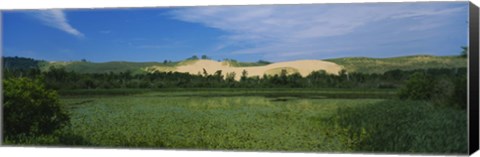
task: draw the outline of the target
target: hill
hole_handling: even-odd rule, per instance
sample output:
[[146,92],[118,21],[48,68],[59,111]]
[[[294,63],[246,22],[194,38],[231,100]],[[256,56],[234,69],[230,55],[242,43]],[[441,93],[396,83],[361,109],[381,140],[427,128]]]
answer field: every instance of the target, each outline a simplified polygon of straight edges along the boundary
[[467,67],[467,59],[462,57],[454,56],[439,56],[419,55],[414,56],[408,56],[388,58],[376,58],[358,57],[346,58],[328,59],[325,61],[330,61],[340,65],[348,71],[352,72],[371,73],[383,73],[387,71],[399,69],[400,70],[428,69],[429,68],[452,68]]
[[298,72],[303,75],[314,70],[325,70],[330,73],[337,73],[339,69],[345,69],[349,72],[374,73],[382,73],[394,69],[405,70],[436,68],[452,68],[467,67],[467,59],[456,56],[436,56],[418,55],[416,56],[408,56],[388,58],[377,58],[357,57],[341,58],[321,60],[310,60],[310,63],[305,64],[305,61],[298,62],[296,61],[271,63],[266,61],[252,62],[240,62],[233,60],[227,60],[220,62],[202,59],[190,59],[174,62],[128,62],[120,61],[99,63],[82,61],[66,62],[51,62],[19,57],[3,57],[3,67],[9,69],[38,68],[43,71],[47,71],[51,67],[62,67],[69,71],[73,71],[81,73],[106,73],[111,72],[115,73],[129,71],[135,74],[152,72],[156,71],[165,72],[172,71],[187,72],[193,74],[203,73],[204,67],[209,74],[213,74],[216,70],[221,70],[224,75],[228,72],[236,72],[236,78],[240,77],[244,69],[250,74],[247,76],[263,75],[263,73],[270,74],[279,74],[283,68],[289,73]]
[[34,69],[39,68],[39,64],[44,61],[36,60],[29,58],[18,57],[14,56],[16,57],[2,57],[2,67],[5,69],[14,69],[12,70],[21,69]]
[[80,62],[74,61],[76,62],[45,62],[41,63],[40,68],[42,71],[46,71],[51,67],[55,67],[57,68],[62,67],[69,71],[73,71],[81,73],[107,73],[111,72],[116,73],[129,71],[133,73],[141,73],[146,72],[141,68],[152,66],[166,66],[164,67],[172,66],[176,66],[171,64],[164,64],[156,62],[106,62],[102,63],[86,62]]
[[324,70],[328,73],[337,74],[341,70],[340,66],[334,63],[325,61],[317,60],[301,60],[285,62],[279,62],[266,65],[258,66],[252,66],[238,67],[232,66],[227,62],[219,62],[211,60],[197,60],[191,64],[185,65],[177,66],[175,70],[179,72],[184,72],[192,74],[202,74],[205,70],[208,74],[212,74],[219,70],[221,70],[223,74],[231,73],[235,73],[235,79],[239,80],[244,70],[248,73],[247,76],[262,76],[265,74],[273,75],[278,74],[284,69],[291,73],[296,72],[303,76],[307,76],[309,74],[314,71],[320,70]]

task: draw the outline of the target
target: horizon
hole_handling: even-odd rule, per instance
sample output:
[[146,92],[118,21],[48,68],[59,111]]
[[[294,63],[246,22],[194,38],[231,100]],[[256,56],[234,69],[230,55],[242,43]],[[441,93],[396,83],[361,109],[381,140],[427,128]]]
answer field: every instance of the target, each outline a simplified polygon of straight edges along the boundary
[[180,62],[190,60],[208,60],[220,62],[224,62],[230,60],[234,60],[238,62],[249,63],[253,63],[261,61],[266,61],[271,63],[288,62],[292,61],[311,60],[318,60],[323,61],[335,59],[354,58],[359,58],[380,59],[388,59],[392,58],[411,57],[419,57],[423,56],[434,57],[458,57],[461,55],[437,55],[421,54],[418,54],[414,55],[397,56],[385,57],[372,57],[358,56],[340,57],[336,58],[316,59],[297,59],[293,60],[275,61],[264,60],[260,59],[255,61],[243,61],[237,60],[233,58],[217,59],[210,58],[204,59],[200,58],[196,59],[185,58],[180,60],[170,60],[168,59],[156,61],[134,61],[120,60],[104,61],[100,61],[100,62],[88,60],[82,61],[82,59],[78,60],[71,60],[67,61],[57,60],[47,60],[28,57],[18,56],[2,56],[3,58],[8,57],[13,58],[17,57],[20,58],[31,59],[39,61],[54,62],[79,62],[100,63],[119,62],[140,63],[146,63],[148,62],[161,63],[165,61],[174,62]]
[[460,54],[462,46],[467,46],[468,16],[468,2],[403,2],[401,3],[373,3],[286,5],[213,6],[152,8],[106,9],[31,10],[23,11],[2,11],[3,21],[3,41],[2,56],[19,56],[38,60],[67,62],[85,59],[90,62],[100,63],[116,61],[135,62],[161,62],[165,60],[181,61],[194,55],[198,56],[207,55],[215,60],[232,59],[242,62],[256,62],[260,60],[275,62],[312,59],[319,60],[352,57],[387,58],[418,55],[451,56]]

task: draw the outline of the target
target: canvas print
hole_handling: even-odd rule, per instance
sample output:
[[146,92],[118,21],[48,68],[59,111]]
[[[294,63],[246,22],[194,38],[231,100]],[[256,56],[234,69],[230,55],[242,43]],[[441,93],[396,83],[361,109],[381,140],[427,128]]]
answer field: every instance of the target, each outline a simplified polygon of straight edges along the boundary
[[11,10],[2,12],[2,144],[10,146],[30,146],[201,150],[238,151],[342,153],[466,154],[468,150],[467,117],[468,2],[420,2],[416,3],[377,3],[211,6],[87,9]]

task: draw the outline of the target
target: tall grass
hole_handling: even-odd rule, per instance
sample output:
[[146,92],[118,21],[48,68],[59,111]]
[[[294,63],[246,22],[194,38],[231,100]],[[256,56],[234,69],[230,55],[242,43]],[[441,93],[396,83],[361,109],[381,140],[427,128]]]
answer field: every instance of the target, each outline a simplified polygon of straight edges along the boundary
[[[223,91],[190,91],[179,89],[170,89],[170,91],[160,91],[122,96],[99,96],[63,97],[62,104],[69,108],[71,116],[70,125],[54,135],[46,137],[26,138],[19,141],[4,140],[5,144],[48,145],[60,145],[114,147],[128,147],[178,149],[206,149],[225,150],[327,152],[388,152],[411,153],[450,153],[459,154],[466,153],[467,145],[467,121],[465,111],[447,108],[435,107],[426,102],[376,99],[354,99],[319,97],[301,97],[278,95],[271,97],[263,95],[219,95]],[[293,96],[296,92],[305,95],[309,92],[292,90]],[[256,94],[269,93],[265,90],[252,91]],[[341,90],[329,91],[340,96]],[[280,90],[271,93],[286,91]]]
[[330,119],[330,126],[334,126],[335,133],[332,137],[340,140],[350,149],[354,151],[369,152],[385,152],[408,153],[437,153],[466,154],[468,149],[467,122],[466,111],[449,108],[443,108],[435,107],[429,103],[417,101],[395,101],[391,100],[377,103],[372,105],[368,105],[352,107],[343,107],[339,108],[335,116]]

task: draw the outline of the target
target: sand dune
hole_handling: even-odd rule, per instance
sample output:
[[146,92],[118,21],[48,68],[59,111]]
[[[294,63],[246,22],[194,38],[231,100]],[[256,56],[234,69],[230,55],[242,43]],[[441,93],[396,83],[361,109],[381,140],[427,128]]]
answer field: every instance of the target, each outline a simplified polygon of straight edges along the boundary
[[203,73],[204,68],[208,74],[214,74],[217,70],[221,70],[223,75],[234,72],[236,74],[235,79],[239,80],[241,76],[243,70],[247,71],[249,77],[254,76],[263,76],[264,73],[268,72],[272,72],[272,69],[280,69],[284,68],[293,69],[301,75],[306,76],[313,71],[324,70],[328,73],[337,74],[342,68],[338,65],[334,63],[325,61],[317,60],[303,60],[283,62],[274,63],[267,65],[263,66],[241,67],[233,67],[225,62],[219,62],[211,60],[198,60],[193,63],[187,65],[183,65],[176,67],[174,71],[180,72],[184,72],[188,73],[193,74]]

